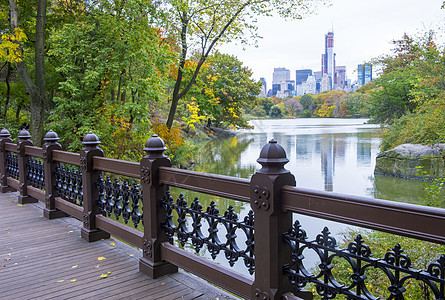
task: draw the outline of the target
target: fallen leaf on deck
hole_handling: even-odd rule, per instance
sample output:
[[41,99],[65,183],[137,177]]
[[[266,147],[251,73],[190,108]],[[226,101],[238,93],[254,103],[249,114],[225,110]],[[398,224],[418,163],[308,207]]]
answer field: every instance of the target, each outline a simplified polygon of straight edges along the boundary
[[165,285],[167,283],[162,282],[161,285]]
[[17,204],[17,206],[24,206],[21,204]]
[[70,268],[75,268],[79,265],[75,265]]
[[101,266],[99,265],[94,266],[97,268],[98,268]]
[[64,282],[64,280],[63,280],[59,280],[55,282],[60,283]]
[[68,233],[72,233],[74,231],[68,231]]
[[10,201],[10,203],[14,203],[14,201]]
[[7,266],[3,265],[1,266],[0,267],[1,268],[5,268]]
[[104,278],[108,277],[108,274],[104,273],[105,274],[101,274],[100,277],[100,278]]
[[133,254],[128,255],[131,257],[132,257],[135,255]]
[[107,259],[104,257],[98,257],[98,260],[101,261]]
[[110,246],[114,246],[115,244],[113,241],[110,245]]
[[76,279],[73,279],[69,281],[72,282],[72,283],[78,281]]
[[10,231],[12,229],[7,228],[9,229],[5,229],[4,231]]

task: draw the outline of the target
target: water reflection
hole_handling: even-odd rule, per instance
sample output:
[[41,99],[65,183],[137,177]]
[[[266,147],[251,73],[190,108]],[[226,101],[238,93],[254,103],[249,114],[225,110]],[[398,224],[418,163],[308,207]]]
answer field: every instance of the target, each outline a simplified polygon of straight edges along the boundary
[[[197,162],[196,170],[211,173],[245,178],[249,178],[261,166],[256,162],[262,148],[272,138],[276,139],[284,148],[290,161],[285,167],[296,177],[297,186],[314,189],[405,202],[418,203],[422,187],[421,183],[385,176],[374,176],[375,158],[379,150],[378,125],[365,124],[365,120],[323,119],[287,119],[285,120],[267,120],[251,121],[256,129],[241,131],[237,137],[225,139],[217,139],[205,142]],[[337,235],[346,229],[347,225],[294,214],[294,219],[299,220],[312,238],[322,230],[324,226],[328,226],[331,232]],[[221,212],[229,205],[234,205],[236,213],[241,217],[245,216],[250,208],[249,203],[242,203],[210,196],[199,195],[203,207],[213,201],[217,202]],[[190,192],[186,197],[191,200],[196,196]],[[315,257],[309,259],[312,264],[316,262]],[[239,266],[243,274],[244,266]],[[224,259],[220,263],[225,264]]]

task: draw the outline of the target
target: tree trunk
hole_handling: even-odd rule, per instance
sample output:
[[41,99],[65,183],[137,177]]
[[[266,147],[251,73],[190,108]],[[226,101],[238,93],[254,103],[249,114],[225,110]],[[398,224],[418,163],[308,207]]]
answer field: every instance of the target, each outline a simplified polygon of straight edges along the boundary
[[10,100],[10,92],[11,88],[10,83],[11,72],[12,70],[11,63],[8,62],[7,65],[7,71],[5,81],[7,89],[6,92],[6,100],[4,108],[3,117],[4,120],[6,124],[6,122],[8,107]]
[[[35,146],[39,147],[42,145],[44,112],[45,102],[45,73],[44,58],[45,36],[46,16],[47,0],[38,0],[38,4],[36,22],[35,60],[35,84],[29,75],[26,64],[23,60],[16,63],[18,73],[30,97],[30,107],[31,117],[30,132]],[[10,8],[10,19],[12,33],[18,26],[18,11],[17,2],[14,0],[9,0]]]

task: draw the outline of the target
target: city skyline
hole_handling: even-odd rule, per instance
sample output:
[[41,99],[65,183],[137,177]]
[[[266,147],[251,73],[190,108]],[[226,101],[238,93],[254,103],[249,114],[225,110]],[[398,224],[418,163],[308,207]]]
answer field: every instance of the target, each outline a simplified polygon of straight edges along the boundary
[[320,55],[324,49],[324,35],[328,32],[333,30],[335,34],[335,49],[337,65],[346,66],[348,79],[353,81],[357,80],[357,66],[383,54],[389,54],[392,47],[391,41],[401,38],[404,33],[414,36],[431,29],[435,29],[438,33],[438,39],[443,42],[444,36],[440,32],[439,27],[444,25],[445,10],[440,10],[443,0],[430,0],[421,2],[412,0],[372,1],[350,0],[331,0],[332,5],[320,7],[315,15],[306,16],[303,20],[299,20],[287,22],[277,17],[266,17],[258,20],[259,34],[264,37],[258,41],[258,47],[237,45],[232,43],[223,46],[219,49],[223,52],[235,55],[248,67],[254,72],[253,77],[258,80],[261,76],[265,78],[270,89],[274,68],[283,67],[291,70],[291,74],[300,69],[310,69],[315,72],[320,70]]

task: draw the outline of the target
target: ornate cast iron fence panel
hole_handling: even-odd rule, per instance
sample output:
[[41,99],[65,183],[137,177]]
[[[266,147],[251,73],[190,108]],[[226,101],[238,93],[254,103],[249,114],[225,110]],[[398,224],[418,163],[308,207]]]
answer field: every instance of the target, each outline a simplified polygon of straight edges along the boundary
[[43,162],[40,160],[35,159],[31,157],[29,157],[27,163],[27,174],[28,180],[30,185],[36,188],[38,188],[42,190],[45,188],[45,178],[44,173]]
[[[243,221],[240,221],[231,204],[222,216],[217,209],[213,200],[204,212],[202,206],[196,196],[189,208],[183,195],[181,193],[175,204],[169,190],[166,194],[160,202],[165,211],[166,221],[161,225],[172,244],[175,233],[179,242],[183,247],[189,239],[195,251],[199,252],[205,244],[213,259],[217,257],[219,253],[223,252],[231,267],[241,257],[250,274],[253,274],[255,269],[254,262],[254,215],[251,209]],[[241,230],[246,236],[245,248],[241,249],[236,240],[237,236],[236,232]],[[226,242],[221,241],[218,236],[218,224],[224,225]],[[208,223],[208,235],[204,234],[201,229],[203,219]],[[178,217],[177,221],[178,225],[174,225],[173,214],[174,209],[177,213]],[[188,216],[192,221],[192,228],[187,227],[187,220]]]
[[71,167],[73,168],[62,166],[58,163],[54,172],[56,184],[55,185],[55,189],[59,197],[65,200],[80,206],[83,206],[83,195],[82,176],[82,172],[79,168]]
[[13,178],[17,180],[19,180],[19,173],[18,162],[18,158],[17,154],[9,152],[8,151],[6,159],[7,163],[7,172],[8,176]]
[[135,228],[141,223],[143,227],[143,220],[140,206],[142,203],[142,192],[139,185],[135,181],[130,188],[127,180],[120,182],[117,178],[112,181],[108,175],[104,181],[102,172],[100,177],[96,184],[99,193],[99,197],[97,200],[97,204],[102,215],[110,217],[113,214],[118,221],[121,215],[126,225],[131,219]]
[[[309,283],[315,284],[317,293],[325,299],[332,299],[341,294],[346,295],[347,299],[381,299],[369,291],[365,283],[367,269],[379,269],[386,275],[390,283],[387,289],[390,295],[387,299],[404,299],[404,294],[409,280],[422,281],[436,299],[445,299],[445,255],[441,255],[438,260],[430,264],[426,270],[417,270],[412,268],[411,259],[403,253],[400,245],[396,244],[392,251],[388,251],[382,259],[373,258],[370,250],[360,235],[344,249],[338,249],[335,238],[331,236],[327,227],[318,235],[314,241],[309,241],[305,232],[297,220],[291,229],[283,235],[283,241],[292,248],[291,263],[284,266],[284,271],[295,290],[299,291]],[[349,265],[351,284],[343,284],[339,283],[332,272],[335,257],[344,259]],[[317,271],[307,270],[303,263],[304,257],[303,252],[307,249],[314,251],[318,256],[321,262]]]

